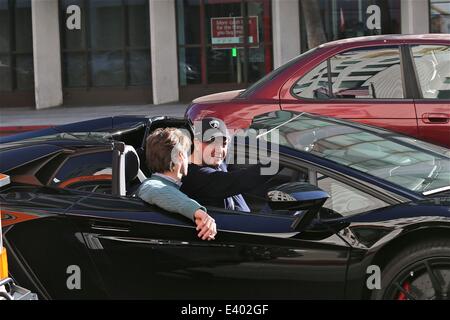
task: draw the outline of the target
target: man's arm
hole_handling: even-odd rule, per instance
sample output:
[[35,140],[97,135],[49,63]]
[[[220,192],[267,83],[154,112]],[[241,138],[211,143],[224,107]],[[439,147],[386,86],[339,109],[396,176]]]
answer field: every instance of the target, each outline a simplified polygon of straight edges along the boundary
[[159,207],[167,211],[171,212],[175,212],[180,214],[194,221],[195,221],[194,215],[197,210],[201,210],[206,211],[206,209],[197,202],[175,188],[164,186],[165,187],[157,188],[151,187],[143,189],[139,191],[138,196],[143,200],[151,204],[157,205]]
[[214,240],[217,233],[217,229],[215,221],[212,217],[207,214],[206,209],[197,202],[186,195],[176,188],[160,184],[153,185],[150,181],[146,181],[138,191],[137,196],[149,203],[157,206],[167,211],[178,213],[194,221],[199,238],[203,240]]
[[255,165],[248,168],[237,170],[230,172],[219,171],[209,167],[200,167],[195,173],[186,175],[183,180],[182,190],[184,189],[194,190],[198,193],[203,193],[208,195],[208,197],[224,198],[243,193],[254,188],[259,185],[264,183],[273,176],[267,175],[261,175],[261,165]]

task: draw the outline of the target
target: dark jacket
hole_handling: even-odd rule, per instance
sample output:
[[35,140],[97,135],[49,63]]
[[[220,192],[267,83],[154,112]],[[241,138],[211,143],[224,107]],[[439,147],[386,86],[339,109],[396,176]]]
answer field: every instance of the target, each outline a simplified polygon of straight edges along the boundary
[[183,177],[182,182],[181,191],[185,193],[191,198],[206,206],[211,206],[233,210],[249,212],[250,210],[241,194],[252,189],[268,180],[270,176],[260,175],[261,165],[255,165],[245,169],[228,172],[226,164],[224,163],[217,169],[207,166],[201,166],[193,164],[189,164],[187,176]]

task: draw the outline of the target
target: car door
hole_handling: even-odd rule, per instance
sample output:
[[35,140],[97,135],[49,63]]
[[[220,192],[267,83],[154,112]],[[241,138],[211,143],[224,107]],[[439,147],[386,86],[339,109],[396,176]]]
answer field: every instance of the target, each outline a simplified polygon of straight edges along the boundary
[[445,44],[440,43],[436,44],[428,44],[414,45],[410,46],[413,59],[413,65],[417,79],[417,83],[419,91],[419,98],[415,100],[415,105],[418,118],[418,129],[419,137],[424,140],[448,147],[450,147],[450,43]]
[[402,50],[400,45],[369,46],[346,49],[337,49],[329,53],[307,71],[300,71],[293,75],[290,80],[285,83],[280,94],[281,107],[283,110],[302,111],[352,120],[388,129],[417,137],[418,133],[414,102],[410,97],[407,89],[408,81],[408,76],[404,74],[403,65]]
[[290,228],[293,218],[289,216],[233,212],[212,208],[208,210],[218,224],[218,235],[215,241],[203,241],[197,238],[193,222],[179,215],[170,213],[145,204],[139,199],[92,194],[67,212],[80,230],[111,298],[208,298],[212,299],[261,298],[297,298],[301,299],[328,298],[343,298],[349,247],[339,237],[328,233],[313,240],[302,239],[302,235]]
[[[86,195],[59,189],[28,185],[18,185],[3,190],[0,194],[0,214],[2,221],[4,235],[4,243],[8,250],[8,258],[10,275],[15,281],[37,293],[40,299],[100,299],[105,297],[105,292],[95,266],[89,256],[76,228],[62,212],[69,208]],[[81,282],[77,279],[81,273]]]

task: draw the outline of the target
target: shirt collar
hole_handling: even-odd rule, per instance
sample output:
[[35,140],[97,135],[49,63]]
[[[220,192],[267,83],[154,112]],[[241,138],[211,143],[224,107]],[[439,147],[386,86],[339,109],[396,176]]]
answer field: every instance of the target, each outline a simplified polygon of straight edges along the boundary
[[181,187],[182,183],[182,182],[173,178],[160,173],[153,173],[152,176],[156,176],[161,178],[164,179],[168,180],[168,181],[173,183],[179,187]]

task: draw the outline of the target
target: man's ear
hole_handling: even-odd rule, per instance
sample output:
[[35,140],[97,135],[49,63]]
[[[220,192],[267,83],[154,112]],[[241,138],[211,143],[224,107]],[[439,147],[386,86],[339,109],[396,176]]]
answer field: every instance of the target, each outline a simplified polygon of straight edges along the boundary
[[180,151],[179,150],[178,155],[181,160],[181,161],[185,160],[185,153]]

